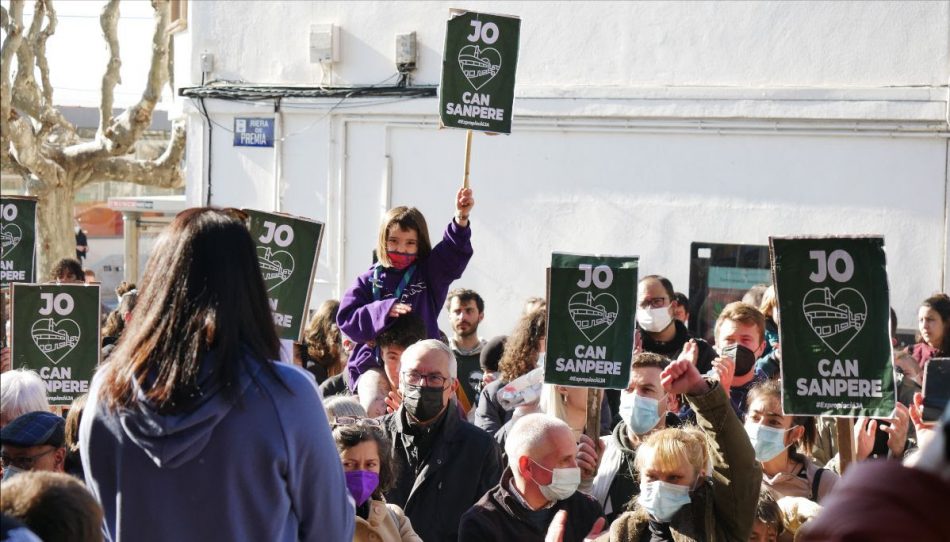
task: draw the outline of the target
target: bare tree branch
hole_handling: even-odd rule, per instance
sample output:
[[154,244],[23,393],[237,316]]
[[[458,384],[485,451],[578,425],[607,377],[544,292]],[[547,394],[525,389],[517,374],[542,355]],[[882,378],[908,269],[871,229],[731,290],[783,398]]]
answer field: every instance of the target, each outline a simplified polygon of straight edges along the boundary
[[150,124],[153,110],[160,98],[162,88],[168,78],[167,67],[168,43],[169,38],[166,32],[169,20],[169,0],[152,0],[155,22],[152,41],[152,54],[147,82],[139,102],[125,111],[106,128],[100,127],[100,131],[106,137],[98,138],[93,142],[76,144],[65,149],[64,153],[68,160],[78,162],[110,156],[119,156],[128,153],[136,141]]
[[35,60],[35,45],[37,37],[42,28],[42,24],[46,14],[45,5],[42,0],[37,0],[34,5],[34,13],[29,29],[25,35],[17,51],[17,73],[13,84],[14,92],[14,106],[23,111],[35,119],[39,119],[42,114],[42,94],[36,82],[34,72]]
[[7,34],[0,49],[0,148],[6,149],[9,141],[10,133],[10,124],[12,108],[12,94],[11,68],[13,56],[19,49],[22,41],[23,21],[23,0],[11,0],[7,24]]
[[0,28],[5,32],[9,31],[8,30],[10,19],[6,8],[0,5]]
[[41,151],[41,142],[33,130],[32,124],[29,118],[21,117],[14,112],[14,118],[8,123],[11,148],[11,155],[19,165],[29,170],[36,176],[45,181],[54,185],[59,185],[65,180],[66,172],[60,165],[45,156]]
[[53,108],[53,88],[50,82],[49,75],[49,68],[46,56],[46,43],[50,36],[54,35],[58,21],[56,12],[53,6],[53,0],[45,0],[47,15],[47,24],[37,37],[36,46],[36,64],[40,71],[45,107],[47,110]]
[[109,58],[106,69],[102,77],[101,90],[100,120],[97,138],[108,137],[103,131],[108,130],[112,122],[112,109],[114,101],[114,87],[121,82],[120,73],[121,62],[117,32],[117,24],[119,16],[119,0],[111,0],[103,7],[100,17],[100,24],[109,52]]
[[176,121],[173,127],[169,144],[161,156],[153,160],[139,160],[120,157],[111,157],[95,161],[91,174],[83,183],[113,180],[170,188],[183,187],[184,179],[180,165],[185,149],[185,139],[186,131],[184,121]]

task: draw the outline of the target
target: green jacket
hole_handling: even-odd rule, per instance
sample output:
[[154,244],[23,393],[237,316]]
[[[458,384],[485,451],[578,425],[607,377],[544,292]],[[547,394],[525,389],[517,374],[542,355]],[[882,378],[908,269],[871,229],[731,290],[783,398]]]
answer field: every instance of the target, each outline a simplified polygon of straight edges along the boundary
[[[669,522],[674,541],[746,542],[750,537],[761,484],[761,468],[755,459],[753,447],[727,396],[716,381],[710,381],[711,390],[702,396],[685,396],[697,415],[697,423],[709,438],[711,459],[713,463],[713,474],[705,483],[691,493],[691,502],[678,511]],[[637,542],[648,529],[648,513],[639,507],[622,515],[610,526],[609,537],[610,542]]]

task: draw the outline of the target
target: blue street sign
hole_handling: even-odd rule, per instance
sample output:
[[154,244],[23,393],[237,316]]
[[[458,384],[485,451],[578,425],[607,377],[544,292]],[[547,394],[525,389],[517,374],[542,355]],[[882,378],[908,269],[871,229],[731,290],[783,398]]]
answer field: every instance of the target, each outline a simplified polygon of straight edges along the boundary
[[274,119],[254,117],[251,118],[239,117],[234,118],[234,135],[233,146],[270,147],[274,147]]

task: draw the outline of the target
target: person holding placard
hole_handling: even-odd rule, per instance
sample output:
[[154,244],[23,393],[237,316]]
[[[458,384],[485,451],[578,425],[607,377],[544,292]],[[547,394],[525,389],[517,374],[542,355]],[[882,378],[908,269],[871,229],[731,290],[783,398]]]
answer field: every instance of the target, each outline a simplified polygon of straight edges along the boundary
[[359,276],[342,297],[337,322],[342,332],[358,343],[348,361],[349,388],[355,391],[357,382],[361,374],[370,368],[380,366],[372,341],[401,316],[414,313],[425,322],[428,338],[436,339],[440,337],[437,319],[445,300],[451,283],[461,277],[473,253],[469,217],[474,204],[473,191],[468,188],[460,188],[455,197],[455,217],[446,229],[441,242],[431,247],[426,220],[420,211],[413,207],[396,207],[387,212],[381,223],[377,246],[378,263]]

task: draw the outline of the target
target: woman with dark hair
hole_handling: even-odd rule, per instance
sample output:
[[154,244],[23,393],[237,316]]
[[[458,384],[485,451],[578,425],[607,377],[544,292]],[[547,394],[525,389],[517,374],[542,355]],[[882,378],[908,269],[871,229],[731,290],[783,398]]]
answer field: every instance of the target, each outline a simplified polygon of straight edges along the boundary
[[346,355],[342,343],[342,335],[336,322],[336,318],[340,304],[337,300],[331,299],[323,302],[306,325],[304,335],[304,342],[300,351],[301,365],[315,376],[317,383],[321,384],[329,378],[342,373],[347,361]]
[[398,505],[386,503],[383,494],[393,486],[396,480],[396,464],[393,460],[390,443],[377,420],[358,417],[347,417],[337,416],[333,423],[333,434],[344,470],[348,488],[356,503],[356,526],[353,542],[373,541],[380,542],[422,542],[415,532],[409,519]]
[[279,346],[252,237],[236,212],[197,207],[181,212],[159,237],[144,274],[138,307],[110,361],[94,377],[80,428],[80,447],[87,484],[104,508],[106,532],[112,540],[226,540],[237,541],[344,540],[352,537],[354,517],[324,411],[312,377],[294,365],[275,363]]
[[538,367],[539,356],[545,351],[546,321],[546,304],[541,302],[529,310],[523,315],[505,343],[505,347],[498,365],[500,378],[486,385],[480,393],[473,424],[495,436],[500,443],[504,438],[506,425],[514,413],[505,409],[497,399],[497,392],[508,383]]
[[918,311],[918,324],[919,330],[918,341],[914,346],[912,354],[922,370],[931,357],[942,357],[950,355],[950,297],[944,293],[938,293],[924,300]]

